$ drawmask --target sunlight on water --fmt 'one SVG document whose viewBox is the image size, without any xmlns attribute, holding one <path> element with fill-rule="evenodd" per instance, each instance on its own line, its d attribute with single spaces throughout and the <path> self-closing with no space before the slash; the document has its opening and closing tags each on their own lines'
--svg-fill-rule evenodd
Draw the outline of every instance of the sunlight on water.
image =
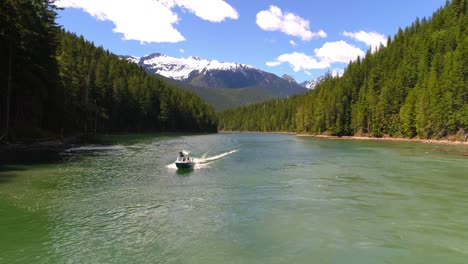
<svg viewBox="0 0 468 264">
<path fill-rule="evenodd" d="M 0 167 L 0 263 L 292 263 L 465 263 L 468 258 L 468 195 L 466 191 L 468 164 L 465 147 L 405 143 L 328 140 L 281 135 L 236 133 L 226 134 L 186 136 L 115 136 L 103 139 L 110 144 L 82 146 L 65 151 L 56 156 L 34 155 Z M 184 148 L 196 156 L 197 165 L 194 170 L 185 171 L 177 170 L 174 163 L 177 153 Z"/>
<path fill-rule="evenodd" d="M 112 146 L 106 146 L 94 145 L 91 145 L 87 146 L 75 147 L 67 149 L 66 152 L 82 151 L 86 151 L 111 150 L 117 150 L 122 149 L 125 147 L 123 146 L 118 146 L 120 145 Z"/>
</svg>

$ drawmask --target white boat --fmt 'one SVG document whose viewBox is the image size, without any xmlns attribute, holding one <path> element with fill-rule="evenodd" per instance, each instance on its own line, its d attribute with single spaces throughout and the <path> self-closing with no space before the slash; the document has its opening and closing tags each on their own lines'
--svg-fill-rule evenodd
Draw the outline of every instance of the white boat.
<svg viewBox="0 0 468 264">
<path fill-rule="evenodd" d="M 175 162 L 176 167 L 179 169 L 191 169 L 194 167 L 195 163 L 189 156 L 188 153 L 184 152 L 180 152 Z"/>
</svg>

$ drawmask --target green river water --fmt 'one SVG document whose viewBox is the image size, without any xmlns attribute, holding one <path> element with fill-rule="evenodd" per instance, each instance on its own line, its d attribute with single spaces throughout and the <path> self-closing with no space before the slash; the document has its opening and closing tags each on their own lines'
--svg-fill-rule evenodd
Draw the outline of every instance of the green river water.
<svg viewBox="0 0 468 264">
<path fill-rule="evenodd" d="M 0 263 L 313 263 L 468 263 L 468 160 L 466 147 L 448 146 L 413 143 L 315 139 L 288 135 L 244 133 L 223 133 L 214 135 L 172 136 L 107 136 L 98 144 L 73 148 L 58 154 L 42 152 L 14 156 L 0 166 Z M 193 171 L 178 172 L 172 163 L 181 149 L 189 150 L 199 163 Z"/>
</svg>

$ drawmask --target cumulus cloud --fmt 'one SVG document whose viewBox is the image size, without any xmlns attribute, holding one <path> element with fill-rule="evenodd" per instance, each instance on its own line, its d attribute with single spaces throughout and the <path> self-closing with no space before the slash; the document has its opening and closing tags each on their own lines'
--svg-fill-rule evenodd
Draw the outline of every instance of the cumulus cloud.
<svg viewBox="0 0 468 264">
<path fill-rule="evenodd" d="M 364 43 L 368 46 L 372 47 L 374 49 L 378 49 L 381 43 L 385 47 L 387 43 L 387 38 L 382 34 L 375 32 L 367 32 L 360 30 L 362 31 L 354 32 L 349 32 L 345 31 L 344 30 L 343 35 Z"/>
<path fill-rule="evenodd" d="M 321 61 L 325 61 L 330 63 L 348 63 L 355 60 L 359 56 L 362 58 L 366 54 L 362 50 L 356 47 L 351 45 L 346 42 L 341 40 L 336 42 L 329 42 L 325 43 L 322 47 L 314 50 L 315 56 L 321 59 Z"/>
<path fill-rule="evenodd" d="M 272 67 L 278 66 L 282 63 L 278 61 L 269 61 L 271 62 L 266 62 L 266 65 Z"/>
<path fill-rule="evenodd" d="M 297 43 L 295 41 L 291 40 L 288 42 L 293 46 L 297 46 Z"/>
<path fill-rule="evenodd" d="M 238 12 L 231 6 L 225 2 L 221 0 L 175 0 L 175 3 L 179 6 L 184 8 L 195 14 L 197 16 L 205 20 L 213 22 L 220 22 L 225 20 L 227 18 L 236 19 L 240 18 Z"/>
<path fill-rule="evenodd" d="M 292 67 L 295 72 L 302 70 L 317 69 L 321 69 L 326 68 L 330 66 L 327 62 L 321 62 L 316 59 L 312 56 L 307 55 L 303 53 L 293 52 L 294 53 L 280 55 L 275 61 L 267 62 L 266 65 L 269 66 L 277 66 L 283 63 L 288 63 Z"/>
<path fill-rule="evenodd" d="M 132 1 L 120 0 L 59 0 L 54 3 L 59 7 L 64 8 L 76 8 L 81 9 L 100 20 L 107 21 L 111 21 L 115 26 L 113 32 L 122 33 L 125 40 L 137 40 L 143 42 L 166 42 L 173 43 L 185 40 L 181 33 L 174 27 L 180 19 L 178 15 L 171 10 L 177 6 L 194 14 L 202 19 L 214 22 L 220 22 L 227 18 L 238 19 L 237 11 L 228 4 L 222 0 L 205 0 L 201 1 L 177 0 L 136 0 Z"/>
<path fill-rule="evenodd" d="M 185 53 L 185 50 L 183 49 L 179 49 L 180 54 L 181 53 Z"/>
<path fill-rule="evenodd" d="M 341 77 L 344 73 L 344 69 L 340 69 L 336 68 L 331 70 L 331 75 L 334 77 Z"/>
<path fill-rule="evenodd" d="M 299 37 L 303 40 L 307 41 L 313 38 L 324 38 L 328 35 L 322 30 L 318 32 L 311 32 L 309 28 L 309 21 L 302 18 L 292 13 L 287 12 L 283 12 L 279 7 L 273 5 L 267 10 L 263 10 L 257 13 L 256 18 L 256 22 L 258 26 L 264 30 L 269 31 L 280 31 L 288 35 Z"/>
<path fill-rule="evenodd" d="M 331 67 L 335 63 L 347 63 L 356 60 L 358 56 L 362 57 L 366 54 L 362 50 L 349 44 L 344 41 L 338 41 L 336 42 L 327 42 L 320 48 L 314 50 L 314 54 L 313 56 L 303 53 L 295 52 L 278 56 L 274 61 L 267 62 L 266 65 L 272 67 L 277 66 L 283 63 L 287 63 L 297 72 L 301 70 L 324 69 Z"/>
</svg>

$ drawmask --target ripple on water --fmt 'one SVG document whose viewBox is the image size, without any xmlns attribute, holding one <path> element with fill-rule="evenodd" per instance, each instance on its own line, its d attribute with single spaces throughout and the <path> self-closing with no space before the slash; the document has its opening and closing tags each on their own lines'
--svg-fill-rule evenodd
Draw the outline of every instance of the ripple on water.
<svg viewBox="0 0 468 264">
<path fill-rule="evenodd" d="M 20 244 L 10 252 L 23 250 L 21 262 L 32 263 L 38 258 L 60 263 L 252 263 L 383 263 L 415 263 L 443 256 L 440 263 L 454 263 L 467 257 L 468 229 L 466 223 L 468 197 L 465 159 L 443 151 L 433 151 L 422 145 L 317 140 L 284 135 L 248 134 L 219 134 L 213 135 L 179 136 L 146 138 L 110 146 L 89 146 L 65 152 L 62 162 L 52 165 L 27 167 L 9 182 L 0 184 L 0 212 L 7 212 L 2 205 L 7 204 L 16 208 L 6 219 L 13 219 L 16 229 L 25 230 L 41 238 L 36 246 Z M 177 153 L 183 149 L 190 150 L 205 166 L 181 175 L 172 166 Z M 13 229 L 0 227 L 3 237 L 19 236 Z M 44 234 L 30 228 L 32 226 L 45 230 Z"/>
</svg>

